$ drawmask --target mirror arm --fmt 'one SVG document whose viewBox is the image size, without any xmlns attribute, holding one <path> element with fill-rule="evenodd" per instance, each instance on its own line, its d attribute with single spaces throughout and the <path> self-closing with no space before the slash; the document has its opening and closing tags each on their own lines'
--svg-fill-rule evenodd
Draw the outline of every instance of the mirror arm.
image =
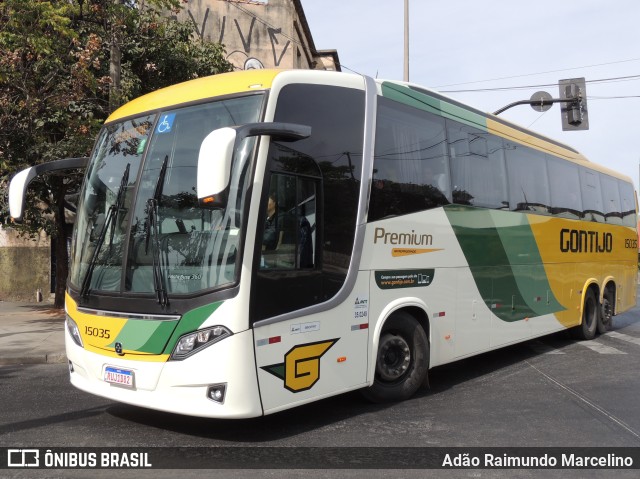
<svg viewBox="0 0 640 479">
<path fill-rule="evenodd" d="M 238 146 L 245 138 L 253 136 L 270 136 L 273 140 L 290 142 L 308 138 L 311 134 L 311 126 L 289 123 L 275 122 L 263 122 L 259 123 L 250 123 L 235 127 L 237 133 L 236 142 Z"/>
<path fill-rule="evenodd" d="M 291 142 L 307 138 L 311 135 L 311 126 L 290 123 L 274 122 L 259 122 L 230 127 L 224 127 L 213 131 L 203 140 L 198 157 L 197 189 L 198 202 L 201 207 L 216 208 L 223 206 L 227 200 L 229 175 L 231 171 L 231 165 L 233 157 L 244 140 L 249 137 L 266 136 L 278 141 Z M 212 160 L 212 156 L 221 166 L 219 171 L 213 172 L 203 165 Z M 212 187 L 210 178 L 205 178 L 204 170 L 215 177 L 212 181 L 217 181 Z M 224 178 L 224 184 L 219 180 Z"/>
</svg>

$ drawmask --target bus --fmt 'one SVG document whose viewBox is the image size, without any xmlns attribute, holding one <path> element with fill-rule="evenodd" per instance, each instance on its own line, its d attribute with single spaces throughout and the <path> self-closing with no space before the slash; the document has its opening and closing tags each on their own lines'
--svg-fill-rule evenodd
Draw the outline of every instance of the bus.
<svg viewBox="0 0 640 479">
<path fill-rule="evenodd" d="M 338 72 L 292 70 L 252 70 L 206 77 L 162 89 L 127 103 L 107 118 L 88 161 L 75 159 L 46 164 L 46 169 L 87 168 L 77 207 L 66 299 L 66 349 L 71 384 L 83 391 L 133 405 L 199 417 L 244 418 L 265 415 L 360 388 L 373 401 L 401 401 L 428 385 L 429 368 L 566 329 L 585 341 L 610 329 L 613 317 L 636 304 L 637 248 L 636 195 L 630 178 L 588 161 L 574 149 L 417 85 Z M 9 186 L 12 216 L 20 219 L 28 182 L 40 172 L 32 168 L 18 173 Z"/>
</svg>

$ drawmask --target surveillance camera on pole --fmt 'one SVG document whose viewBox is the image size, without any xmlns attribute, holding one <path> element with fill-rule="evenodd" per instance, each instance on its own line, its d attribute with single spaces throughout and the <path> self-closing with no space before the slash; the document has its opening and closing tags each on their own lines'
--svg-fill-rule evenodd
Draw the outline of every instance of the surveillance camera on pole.
<svg viewBox="0 0 640 479">
<path fill-rule="evenodd" d="M 562 127 L 563 131 L 588 130 L 589 128 L 585 78 L 575 78 L 573 79 L 565 79 L 559 81 L 559 88 L 560 98 L 564 100 L 561 104 L 561 111 Z"/>
</svg>

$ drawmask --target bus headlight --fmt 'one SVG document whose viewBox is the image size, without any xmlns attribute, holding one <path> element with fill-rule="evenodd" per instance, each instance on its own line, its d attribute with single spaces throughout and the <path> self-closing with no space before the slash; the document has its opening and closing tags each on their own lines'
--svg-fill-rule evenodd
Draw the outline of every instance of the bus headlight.
<svg viewBox="0 0 640 479">
<path fill-rule="evenodd" d="M 68 315 L 66 315 L 66 323 L 67 329 L 73 340 L 78 346 L 83 347 L 83 344 L 79 329 L 75 321 Z"/>
<path fill-rule="evenodd" d="M 199 330 L 180 337 L 171 355 L 170 359 L 177 360 L 181 360 L 231 335 L 231 331 L 222 326 L 215 326 L 210 328 Z"/>
</svg>

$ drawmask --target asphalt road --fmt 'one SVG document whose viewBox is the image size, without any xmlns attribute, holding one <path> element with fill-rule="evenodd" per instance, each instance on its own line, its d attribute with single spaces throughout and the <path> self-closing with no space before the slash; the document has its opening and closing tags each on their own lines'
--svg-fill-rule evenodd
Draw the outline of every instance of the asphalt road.
<svg viewBox="0 0 640 479">
<path fill-rule="evenodd" d="M 431 389 L 405 402 L 392 405 L 375 405 L 368 403 L 357 393 L 343 395 L 266 417 L 248 420 L 228 421 L 183 417 L 116 403 L 75 390 L 68 382 L 66 364 L 0 366 L 0 447 L 64 447 L 219 446 L 396 447 L 434 446 L 461 447 L 521 446 L 568 447 L 640 447 L 640 346 L 640 310 L 636 309 L 615 319 L 614 330 L 589 342 L 577 342 L 559 334 L 532 341 L 437 368 L 430 373 Z M 437 471 L 436 477 L 513 477 L 513 471 L 458 471 Z M 303 470 L 300 477 L 362 477 L 364 471 L 320 472 L 314 476 Z M 606 477 L 611 471 L 577 471 L 575 477 Z M 393 477 L 425 477 L 426 470 L 405 470 Z M 87 477 L 87 471 L 60 471 L 60 477 Z M 571 471 L 545 471 L 544 477 L 567 477 Z M 238 471 L 222 471 L 218 477 L 247 477 Z M 616 477 L 637 477 L 637 471 L 616 471 Z M 27 472 L 6 477 L 36 477 L 36 470 Z M 533 477 L 537 471 L 518 471 L 519 477 Z M 384 477 L 380 471 L 368 471 L 367 477 Z M 264 471 L 264 475 L 283 476 L 275 471 Z M 121 472 L 102 471 L 105 477 Z M 41 471 L 44 477 L 51 477 L 51 471 Z M 297 477 L 289 470 L 283 477 Z M 174 470 L 165 477 L 176 477 Z"/>
</svg>

